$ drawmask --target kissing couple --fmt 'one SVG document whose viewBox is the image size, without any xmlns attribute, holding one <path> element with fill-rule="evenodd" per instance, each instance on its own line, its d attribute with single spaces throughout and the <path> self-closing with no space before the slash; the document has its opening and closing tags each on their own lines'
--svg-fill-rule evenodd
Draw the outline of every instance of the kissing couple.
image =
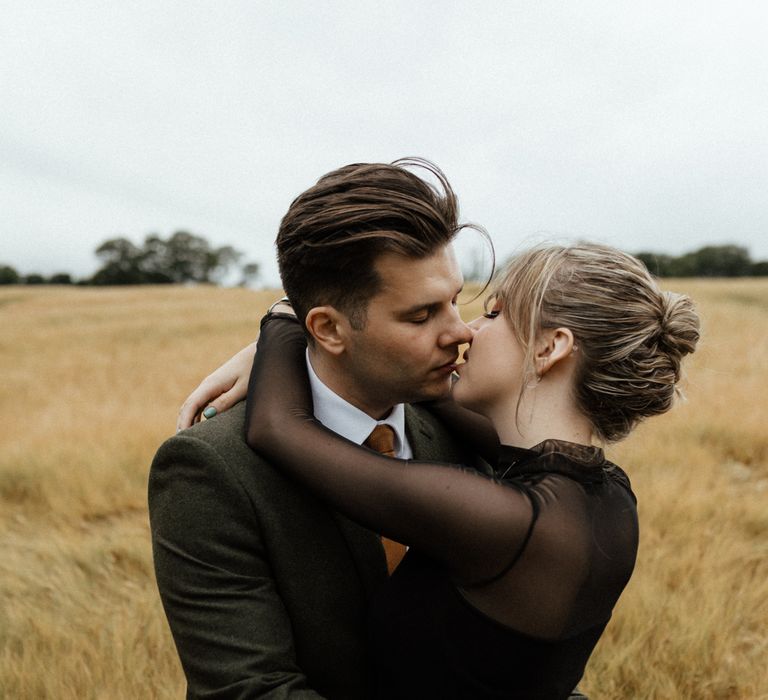
<svg viewBox="0 0 768 700">
<path fill-rule="evenodd" d="M 575 687 L 634 568 L 638 539 L 636 500 L 625 471 L 605 459 L 601 445 L 622 439 L 644 418 L 666 412 L 673 405 L 684 356 L 695 351 L 699 321 L 689 297 L 662 291 L 640 261 L 611 247 L 591 244 L 537 246 L 514 257 L 493 284 L 482 316 L 468 324 L 460 318 L 456 302 L 464 282 L 451 244 L 461 228 L 456 197 L 443 173 L 427 160 L 411 159 L 388 164 L 354 164 L 332 171 L 295 199 L 282 220 L 276 241 L 282 284 L 287 295 L 262 318 L 259 338 L 203 381 L 181 408 L 178 433 L 161 446 L 150 469 L 149 506 L 157 583 L 188 684 L 187 698 L 406 699 L 551 699 L 583 697 Z"/>
</svg>

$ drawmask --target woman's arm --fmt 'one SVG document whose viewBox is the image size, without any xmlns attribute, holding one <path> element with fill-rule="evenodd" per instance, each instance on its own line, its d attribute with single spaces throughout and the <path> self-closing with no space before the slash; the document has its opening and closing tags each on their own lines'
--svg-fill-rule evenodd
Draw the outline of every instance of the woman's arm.
<svg viewBox="0 0 768 700">
<path fill-rule="evenodd" d="M 210 418 L 227 410 L 246 397 L 248 382 L 258 341 L 254 341 L 236 354 L 204 379 L 187 398 L 182 405 L 177 420 L 177 432 L 190 427 L 201 420 L 202 416 Z M 270 307 L 269 313 L 296 317 L 289 302 L 285 296 Z"/>
<path fill-rule="evenodd" d="M 489 578 L 506 568 L 526 542 L 533 515 L 531 500 L 524 491 L 506 486 L 457 465 L 392 459 L 358 446 L 325 429 L 313 416 L 311 394 L 305 367 L 305 337 L 297 322 L 275 319 L 263 325 L 248 391 L 247 434 L 248 444 L 355 521 L 375 531 L 427 553 L 443 563 L 461 586 Z"/>
<path fill-rule="evenodd" d="M 177 420 L 177 432 L 190 427 L 201 420 L 201 417 L 205 412 L 207 419 L 230 408 L 246 396 L 248 380 L 258 342 L 254 341 L 239 352 L 205 378 L 185 400 L 180 410 Z"/>
</svg>

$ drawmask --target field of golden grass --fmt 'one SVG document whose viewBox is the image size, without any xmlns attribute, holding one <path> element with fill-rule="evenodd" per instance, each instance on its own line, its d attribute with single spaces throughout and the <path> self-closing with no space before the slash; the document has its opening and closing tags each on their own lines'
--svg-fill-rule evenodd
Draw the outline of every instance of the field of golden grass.
<svg viewBox="0 0 768 700">
<path fill-rule="evenodd" d="M 0 416 L 0 697 L 9 699 L 182 698 L 184 682 L 153 580 L 146 508 L 146 473 L 155 449 L 173 430 L 179 404 L 201 378 L 254 336 L 259 317 L 276 293 L 236 289 L 161 287 L 116 289 L 0 288 Z M 630 473 L 640 504 L 641 544 L 636 572 L 591 660 L 582 686 L 594 698 L 695 700 L 768 697 L 768 281 L 755 280 L 667 281 L 668 287 L 690 293 L 698 302 L 704 325 L 702 348 L 688 365 L 687 400 L 669 414 L 641 426 L 631 438 L 607 453 Z M 477 313 L 478 301 L 465 308 L 467 318 Z"/>
</svg>

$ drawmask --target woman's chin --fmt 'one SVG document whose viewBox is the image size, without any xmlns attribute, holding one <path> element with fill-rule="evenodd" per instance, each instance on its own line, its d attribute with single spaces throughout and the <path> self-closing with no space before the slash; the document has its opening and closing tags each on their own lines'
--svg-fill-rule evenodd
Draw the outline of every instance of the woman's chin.
<svg viewBox="0 0 768 700">
<path fill-rule="evenodd" d="M 451 395 L 456 404 L 476 412 L 481 412 L 478 406 L 473 402 L 471 397 L 462 384 L 461 378 L 453 384 L 451 391 Z"/>
</svg>

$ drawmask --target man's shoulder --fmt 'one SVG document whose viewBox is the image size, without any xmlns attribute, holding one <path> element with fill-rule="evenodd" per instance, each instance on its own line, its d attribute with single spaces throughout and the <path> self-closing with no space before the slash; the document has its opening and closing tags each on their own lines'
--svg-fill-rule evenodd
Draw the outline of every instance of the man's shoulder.
<svg viewBox="0 0 768 700">
<path fill-rule="evenodd" d="M 212 419 L 203 421 L 167 439 L 160 447 L 155 457 L 153 468 L 159 463 L 194 460 L 219 461 L 227 464 L 230 469 L 251 469 L 255 466 L 268 464 L 252 450 L 245 441 L 245 402 L 241 402 Z M 467 457 L 464 448 L 429 409 L 428 405 L 416 404 L 405 404 L 406 429 L 415 457 L 422 460 L 457 462 L 466 461 Z"/>
<path fill-rule="evenodd" d="M 241 401 L 228 410 L 211 419 L 204 420 L 181 432 L 175 437 L 185 437 L 199 440 L 221 449 L 227 448 L 232 449 L 248 448 L 245 439 L 245 401 Z"/>
<path fill-rule="evenodd" d="M 182 431 L 167 439 L 161 446 L 160 450 L 176 447 L 188 441 L 192 441 L 205 443 L 218 451 L 249 449 L 245 441 L 245 402 L 239 402 L 230 409 L 211 419 L 202 421 Z"/>
<path fill-rule="evenodd" d="M 169 438 L 159 448 L 152 463 L 152 473 L 162 468 L 166 469 L 175 464 L 206 464 L 208 469 L 216 469 L 217 465 L 221 468 L 233 473 L 252 470 L 257 466 L 267 464 L 245 442 L 245 402 L 240 402 L 229 410 L 211 419 L 203 421 Z"/>
</svg>

